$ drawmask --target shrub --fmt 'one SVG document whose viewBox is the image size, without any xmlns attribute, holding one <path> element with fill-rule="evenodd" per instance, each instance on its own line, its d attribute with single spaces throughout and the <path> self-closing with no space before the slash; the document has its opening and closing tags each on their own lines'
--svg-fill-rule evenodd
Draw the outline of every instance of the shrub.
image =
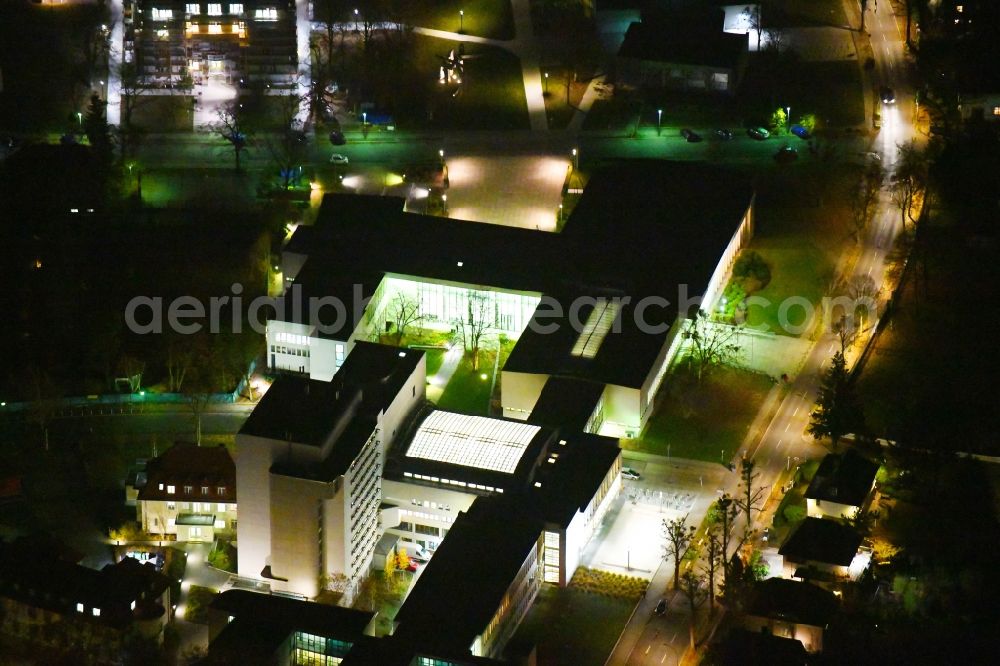
<svg viewBox="0 0 1000 666">
<path fill-rule="evenodd" d="M 785 519 L 790 525 L 801 521 L 806 517 L 806 511 L 804 507 L 795 504 L 791 504 L 785 508 L 783 514 Z"/>
<path fill-rule="evenodd" d="M 737 279 L 748 295 L 763 288 L 770 282 L 771 276 L 770 267 L 759 253 L 751 251 L 741 253 L 734 265 L 733 276 Z"/>
</svg>

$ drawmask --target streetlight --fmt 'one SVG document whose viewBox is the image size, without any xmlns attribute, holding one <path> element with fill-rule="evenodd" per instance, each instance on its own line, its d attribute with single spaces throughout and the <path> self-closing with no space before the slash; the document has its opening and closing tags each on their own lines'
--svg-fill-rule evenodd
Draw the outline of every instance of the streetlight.
<svg viewBox="0 0 1000 666">
<path fill-rule="evenodd" d="M 573 162 L 573 166 L 574 170 L 578 169 L 578 149 L 573 147 L 572 152 Z"/>
<path fill-rule="evenodd" d="M 357 32 L 359 28 L 359 11 L 356 7 L 354 10 L 355 24 L 355 31 Z"/>
<path fill-rule="evenodd" d="M 786 109 L 786 131 L 790 131 L 791 120 L 790 113 L 790 106 L 786 106 L 785 111 Z"/>
<path fill-rule="evenodd" d="M 657 109 L 657 136 L 660 136 L 661 132 L 662 109 Z"/>
<path fill-rule="evenodd" d="M 547 85 L 548 83 L 549 73 L 545 71 L 544 76 L 544 88 L 543 92 L 546 96 L 548 93 Z"/>
<path fill-rule="evenodd" d="M 82 129 L 82 113 L 78 111 L 77 113 L 76 111 L 76 115 L 78 119 L 78 123 L 81 129 Z"/>
<path fill-rule="evenodd" d="M 459 33 L 464 32 L 464 10 L 460 10 L 459 12 L 460 18 L 460 28 Z"/>
</svg>

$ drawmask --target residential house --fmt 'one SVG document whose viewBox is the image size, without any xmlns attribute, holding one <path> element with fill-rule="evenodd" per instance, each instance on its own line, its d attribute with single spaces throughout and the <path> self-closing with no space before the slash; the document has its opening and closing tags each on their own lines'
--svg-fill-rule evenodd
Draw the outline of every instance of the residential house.
<svg viewBox="0 0 1000 666">
<path fill-rule="evenodd" d="M 237 497 L 235 464 L 227 449 L 223 446 L 202 447 L 191 444 L 177 444 L 162 455 L 146 462 L 145 483 L 139 490 L 137 496 L 137 515 L 144 532 L 164 538 L 174 538 L 178 541 L 212 542 L 218 532 L 231 533 L 237 529 Z"/>
<path fill-rule="evenodd" d="M 755 584 L 751 591 L 740 622 L 745 629 L 799 641 L 808 653 L 822 652 L 825 632 L 838 609 L 838 602 L 833 593 L 809 583 L 779 578 L 769 578 Z"/>
<path fill-rule="evenodd" d="M 870 561 L 870 551 L 859 551 L 863 538 L 855 529 L 836 520 L 807 517 L 797 527 L 779 549 L 778 553 L 784 560 L 785 575 L 791 577 L 829 585 L 844 580 L 856 580 L 867 567 Z"/>
<path fill-rule="evenodd" d="M 850 449 L 842 454 L 829 454 L 824 457 L 805 493 L 808 516 L 816 518 L 828 517 L 846 519 L 854 516 L 858 511 L 867 510 L 872 498 L 879 465 Z"/>
</svg>

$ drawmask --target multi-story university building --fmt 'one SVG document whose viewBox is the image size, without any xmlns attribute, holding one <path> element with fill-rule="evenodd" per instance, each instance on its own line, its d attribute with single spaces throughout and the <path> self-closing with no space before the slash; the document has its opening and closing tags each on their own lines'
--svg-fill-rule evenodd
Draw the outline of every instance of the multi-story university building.
<svg viewBox="0 0 1000 666">
<path fill-rule="evenodd" d="M 140 78 L 148 85 L 171 86 L 179 83 L 186 73 L 195 84 L 216 80 L 235 85 L 247 85 L 256 81 L 285 88 L 295 82 L 298 71 L 295 4 L 292 0 L 244 0 L 240 2 L 214 2 L 174 0 L 131 0 L 127 15 L 132 18 L 131 30 L 126 33 L 125 61 L 135 60 Z"/>
</svg>

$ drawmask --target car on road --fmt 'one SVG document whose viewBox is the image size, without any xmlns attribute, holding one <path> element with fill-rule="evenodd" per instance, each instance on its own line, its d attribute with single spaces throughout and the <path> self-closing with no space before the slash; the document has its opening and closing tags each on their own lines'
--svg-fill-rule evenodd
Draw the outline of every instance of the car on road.
<svg viewBox="0 0 1000 666">
<path fill-rule="evenodd" d="M 344 145 L 347 143 L 346 138 L 342 132 L 338 130 L 332 130 L 329 135 L 329 140 L 332 145 Z"/>
<path fill-rule="evenodd" d="M 690 129 L 685 128 L 680 131 L 681 136 L 685 138 L 687 142 L 698 142 L 702 141 L 702 137 L 697 133 Z"/>
<path fill-rule="evenodd" d="M 780 163 L 788 163 L 793 162 L 798 158 L 797 151 L 789 146 L 785 145 L 774 154 L 774 160 Z"/>
<path fill-rule="evenodd" d="M 345 165 L 349 163 L 348 157 L 342 154 L 335 153 L 331 155 L 329 162 L 333 164 Z"/>
<path fill-rule="evenodd" d="M 733 134 L 731 130 L 725 129 L 715 129 L 714 133 L 717 138 L 721 140 L 727 141 L 733 139 Z"/>
<path fill-rule="evenodd" d="M 886 86 L 882 86 L 880 90 L 880 95 L 881 101 L 885 104 L 891 104 L 895 103 L 896 99 L 893 89 Z"/>
<path fill-rule="evenodd" d="M 769 136 L 768 130 L 762 127 L 752 127 L 747 130 L 747 135 L 756 140 L 766 140 Z"/>
<path fill-rule="evenodd" d="M 633 469 L 629 467 L 622 467 L 622 476 L 626 479 L 637 480 L 641 479 L 641 475 Z"/>
<path fill-rule="evenodd" d="M 653 612 L 657 615 L 662 616 L 666 613 L 667 607 L 667 603 L 666 599 L 660 599 L 655 608 Z"/>
<path fill-rule="evenodd" d="M 801 139 L 806 140 L 811 139 L 811 134 L 806 128 L 801 125 L 797 124 L 793 124 L 790 128 L 790 132 Z"/>
</svg>

